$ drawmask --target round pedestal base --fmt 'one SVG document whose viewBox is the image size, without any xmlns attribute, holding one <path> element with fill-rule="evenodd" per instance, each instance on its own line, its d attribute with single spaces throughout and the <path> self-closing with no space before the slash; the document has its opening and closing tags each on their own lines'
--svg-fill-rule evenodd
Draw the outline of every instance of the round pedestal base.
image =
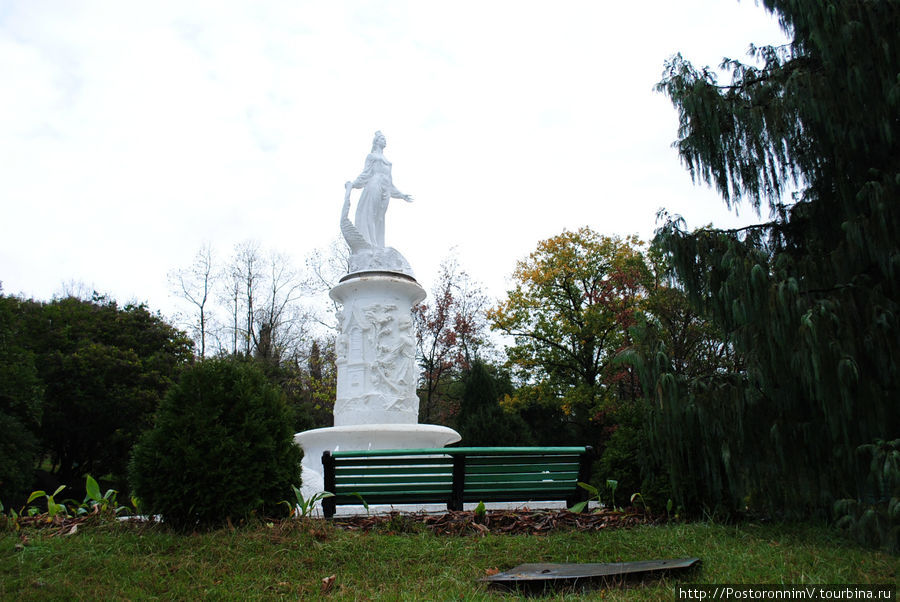
<svg viewBox="0 0 900 602">
<path fill-rule="evenodd" d="M 302 492 L 305 499 L 324 490 L 323 468 L 321 461 L 322 453 L 327 450 L 332 451 L 395 449 L 439 448 L 459 441 L 462 437 L 454 430 L 445 426 L 422 424 L 372 424 L 322 428 L 297 433 L 293 440 L 303 449 L 304 455 L 302 463 Z"/>
</svg>

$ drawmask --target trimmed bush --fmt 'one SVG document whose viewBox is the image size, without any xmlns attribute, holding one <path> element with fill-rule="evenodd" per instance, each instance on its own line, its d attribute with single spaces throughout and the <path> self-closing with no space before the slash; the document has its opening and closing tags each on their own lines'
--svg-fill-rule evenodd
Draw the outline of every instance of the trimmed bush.
<svg viewBox="0 0 900 602">
<path fill-rule="evenodd" d="M 280 501 L 292 499 L 291 484 L 299 484 L 301 452 L 293 442 L 292 416 L 279 389 L 268 383 L 261 369 L 251 363 L 225 359 L 203 361 L 187 369 L 178 384 L 171 389 L 160 406 L 154 428 L 146 432 L 134 449 L 129 469 L 130 482 L 142 512 L 161 515 L 166 524 L 180 530 L 217 527 L 227 522 L 245 519 L 254 513 L 272 515 L 287 511 Z"/>
</svg>

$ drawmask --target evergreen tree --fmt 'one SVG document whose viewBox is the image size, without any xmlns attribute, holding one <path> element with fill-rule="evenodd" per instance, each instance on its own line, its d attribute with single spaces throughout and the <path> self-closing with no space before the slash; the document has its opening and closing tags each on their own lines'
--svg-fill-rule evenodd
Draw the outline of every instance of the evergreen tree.
<svg viewBox="0 0 900 602">
<path fill-rule="evenodd" d="M 895 0 L 761 0 L 794 39 L 784 47 L 750 47 L 757 66 L 725 58 L 721 67 L 731 73 L 731 84 L 720 85 L 714 70 L 697 68 L 676 54 L 658 88 L 670 97 L 681 115 L 677 150 L 694 178 L 715 186 L 729 206 L 745 202 L 772 215 L 768 222 L 732 231 L 705 229 L 689 233 L 679 218 L 670 219 L 658 233 L 657 242 L 666 250 L 693 303 L 712 317 L 744 361 L 744 371 L 685 379 L 675 378 L 671 365 L 656 355 L 644 366 L 645 389 L 658 392 L 654 401 L 669 432 L 683 436 L 683 452 L 700 452 L 693 465 L 697 478 L 721 484 L 722 501 L 733 510 L 745 504 L 774 513 L 828 514 L 837 498 L 867 499 L 885 511 L 900 495 L 878 487 L 863 450 L 900 434 L 897 359 L 900 355 L 898 288 L 900 281 L 900 78 L 900 4 Z M 714 387 L 716 395 L 697 395 Z"/>
<path fill-rule="evenodd" d="M 333 410 L 336 392 L 336 374 L 334 338 L 320 341 L 313 340 L 310 345 L 304 367 L 298 361 L 292 365 L 285 362 L 276 369 L 269 369 L 270 381 L 277 383 L 286 395 L 288 405 L 292 408 L 295 417 L 293 427 L 295 432 L 333 426 Z"/>
<path fill-rule="evenodd" d="M 493 374 L 487 365 L 476 359 L 465 373 L 463 379 L 463 393 L 461 397 L 458 426 L 462 439 L 462 444 L 468 446 L 505 446 L 528 445 L 532 443 L 531 429 L 516 411 L 504 411 L 499 401 L 513 391 L 508 377 Z"/>
<path fill-rule="evenodd" d="M 144 512 L 161 515 L 168 526 L 184 530 L 221 526 L 229 520 L 246 519 L 257 512 L 262 515 L 283 514 L 285 509 L 279 502 L 292 498 L 291 486 L 299 484 L 301 451 L 293 442 L 292 415 L 281 391 L 269 382 L 259 362 L 237 359 L 208 359 L 186 369 L 179 383 L 170 389 L 160 406 L 154 427 L 144 433 L 134 449 L 129 468 L 129 479 Z"/>
<path fill-rule="evenodd" d="M 676 280 L 666 274 L 672 267 L 655 243 L 648 251 L 653 278 L 637 324 L 630 330 L 635 344 L 620 355 L 619 360 L 634 366 L 642 377 L 645 399 L 624 411 L 599 463 L 602 473 L 618 479 L 621 487 L 630 482 L 639 484 L 641 493 L 658 507 L 674 496 L 687 510 L 740 508 L 744 489 L 731 486 L 729 469 L 737 463 L 731 461 L 732 450 L 739 450 L 745 435 L 740 416 L 723 411 L 741 406 L 727 396 L 741 393 L 741 388 L 733 384 L 746 376 L 740 357 L 715 323 L 691 307 L 686 293 Z M 706 419 L 702 427 L 698 424 L 701 416 Z"/>
<path fill-rule="evenodd" d="M 34 308 L 35 303 L 0 295 L 0 434 L 0 501 L 7 507 L 18 507 L 22 505 L 31 489 L 34 478 L 33 470 L 39 449 L 38 435 L 43 399 L 43 387 L 38 377 L 33 353 L 22 344 L 28 338 L 23 325 L 22 314 Z"/>
<path fill-rule="evenodd" d="M 119 306 L 115 301 L 97 295 L 91 302 L 71 297 L 44 303 L 32 302 L 22 327 L 27 333 L 26 344 L 35 355 L 35 365 L 45 391 L 41 418 L 40 439 L 55 468 L 56 475 L 63 484 L 74 485 L 83 481 L 83 474 L 111 475 L 123 485 L 130 450 L 140 433 L 151 425 L 153 413 L 181 366 L 191 358 L 191 344 L 188 338 L 142 305 Z"/>
</svg>

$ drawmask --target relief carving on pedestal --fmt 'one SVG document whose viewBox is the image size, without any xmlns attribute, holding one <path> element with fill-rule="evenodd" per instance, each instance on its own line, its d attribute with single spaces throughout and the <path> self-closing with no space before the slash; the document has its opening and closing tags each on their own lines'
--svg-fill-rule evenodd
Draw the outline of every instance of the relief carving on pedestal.
<svg viewBox="0 0 900 602">
<path fill-rule="evenodd" d="M 417 415 L 418 400 L 415 391 L 417 376 L 415 360 L 416 347 L 412 317 L 393 303 L 375 303 L 359 308 L 351 308 L 337 313 L 341 332 L 337 341 L 337 362 L 339 366 L 339 393 L 335 408 L 336 413 L 354 411 L 386 411 Z"/>
</svg>

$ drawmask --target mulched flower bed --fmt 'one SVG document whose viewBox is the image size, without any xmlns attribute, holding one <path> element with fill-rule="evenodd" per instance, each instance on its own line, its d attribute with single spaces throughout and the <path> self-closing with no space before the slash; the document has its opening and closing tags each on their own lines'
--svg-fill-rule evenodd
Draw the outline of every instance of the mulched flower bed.
<svg viewBox="0 0 900 602">
<path fill-rule="evenodd" d="M 601 510 L 595 513 L 573 513 L 566 510 L 489 510 L 479 515 L 472 511 L 451 511 L 441 514 L 395 512 L 368 516 L 340 516 L 333 519 L 333 525 L 348 530 L 402 532 L 425 529 L 440 535 L 493 534 L 540 534 L 560 530 L 593 531 L 633 527 L 664 522 L 664 517 L 655 516 L 634 508 L 623 510 Z"/>
<path fill-rule="evenodd" d="M 524 508 L 517 510 L 488 510 L 482 513 L 471 511 L 449 511 L 445 513 L 426 513 L 392 512 L 384 514 L 339 516 L 327 522 L 322 519 L 303 519 L 307 526 L 329 524 L 344 530 L 383 533 L 404 533 L 429 531 L 437 535 L 544 534 L 559 530 L 596 531 L 665 523 L 665 516 L 652 515 L 638 509 L 612 510 L 605 509 L 589 513 L 575 513 L 565 510 L 531 510 Z M 100 525 L 106 523 L 130 524 L 139 527 L 147 527 L 157 522 L 138 518 L 114 520 L 94 514 L 72 517 L 60 515 L 50 518 L 45 514 L 31 517 L 26 516 L 18 517 L 16 530 L 29 528 L 39 530 L 49 537 L 74 535 L 85 524 Z M 296 519 L 283 519 L 283 527 L 294 523 Z M 24 542 L 27 546 L 27 535 L 21 533 Z"/>
</svg>

